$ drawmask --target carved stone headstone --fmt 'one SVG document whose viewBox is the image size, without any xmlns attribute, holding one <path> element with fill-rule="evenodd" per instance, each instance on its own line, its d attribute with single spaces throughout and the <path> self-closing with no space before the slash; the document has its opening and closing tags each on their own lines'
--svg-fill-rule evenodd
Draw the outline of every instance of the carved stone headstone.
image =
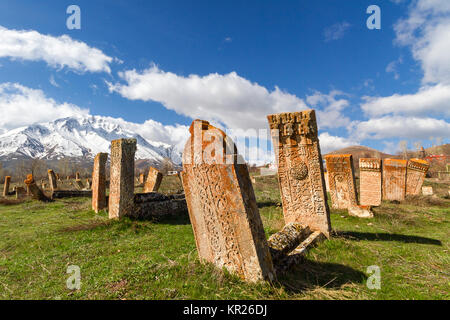
<svg viewBox="0 0 450 320">
<path fill-rule="evenodd" d="M 94 159 L 93 171 L 92 176 L 92 208 L 97 214 L 101 210 L 107 208 L 106 197 L 106 165 L 108 154 L 106 153 L 98 153 Z"/>
<path fill-rule="evenodd" d="M 364 206 L 377 206 L 381 205 L 382 195 L 382 180 L 381 163 L 381 159 L 373 158 L 359 158 L 360 178 L 360 204 Z"/>
<path fill-rule="evenodd" d="M 185 146 L 183 154 L 183 162 L 182 181 L 190 218 L 194 233 L 198 252 L 200 259 L 212 263 L 220 268 L 224 267 L 228 270 L 251 282 L 274 278 L 274 271 L 272 261 L 249 175 L 247 166 L 238 155 L 233 142 L 228 138 L 224 132 L 210 125 L 207 121 L 194 120 L 190 128 L 191 135 Z"/>
<path fill-rule="evenodd" d="M 145 180 L 145 176 L 144 173 L 140 173 L 139 176 L 139 184 L 144 184 Z"/>
<path fill-rule="evenodd" d="M 48 172 L 48 177 L 51 190 L 57 190 L 57 179 L 55 174 L 53 170 L 49 169 Z"/>
<path fill-rule="evenodd" d="M 33 199 L 46 202 L 51 201 L 36 184 L 35 182 L 32 174 L 28 174 L 27 177 L 27 178 L 24 182 L 27 186 L 28 187 L 30 192 L 32 195 Z"/>
<path fill-rule="evenodd" d="M 143 192 L 146 193 L 153 192 L 157 192 L 160 186 L 163 176 L 161 172 L 160 172 L 156 169 L 150 166 L 147 178 L 145 182 L 144 188 Z"/>
<path fill-rule="evenodd" d="M 337 154 L 335 155 L 329 155 L 325 156 L 328 176 L 332 207 L 336 209 L 346 209 L 352 206 L 357 206 L 357 197 L 355 185 L 355 181 L 353 172 L 352 155 L 350 154 Z"/>
<path fill-rule="evenodd" d="M 11 178 L 10 176 L 5 176 L 4 186 L 3 191 L 3 197 L 5 197 L 9 195 L 9 190 L 10 186 Z"/>
<path fill-rule="evenodd" d="M 76 172 L 75 180 L 76 178 L 76 180 L 80 180 L 80 173 L 78 172 Z"/>
<path fill-rule="evenodd" d="M 25 188 L 20 186 L 16 186 L 14 191 L 15 191 L 16 199 L 20 199 L 24 197 L 25 195 L 26 197 L 26 193 Z"/>
<path fill-rule="evenodd" d="M 406 195 L 419 195 L 427 172 L 429 168 L 429 164 L 426 160 L 416 159 L 409 159 L 407 166 L 406 189 Z"/>
<path fill-rule="evenodd" d="M 324 180 L 323 167 L 317 131 L 317 125 L 314 109 L 300 112 L 275 114 L 268 116 L 275 151 L 278 162 L 278 177 L 281 194 L 285 224 L 297 222 L 309 227 L 313 231 L 320 231 L 328 237 L 331 227 Z"/>
<path fill-rule="evenodd" d="M 406 174 L 407 160 L 391 159 L 383 159 L 383 199 L 392 201 L 394 200 L 401 201 L 405 199 L 406 187 Z"/>
<path fill-rule="evenodd" d="M 130 213 L 134 207 L 134 161 L 136 149 L 136 139 L 119 139 L 111 142 L 111 155 L 110 182 L 109 205 L 109 219 L 118 219 Z"/>
</svg>

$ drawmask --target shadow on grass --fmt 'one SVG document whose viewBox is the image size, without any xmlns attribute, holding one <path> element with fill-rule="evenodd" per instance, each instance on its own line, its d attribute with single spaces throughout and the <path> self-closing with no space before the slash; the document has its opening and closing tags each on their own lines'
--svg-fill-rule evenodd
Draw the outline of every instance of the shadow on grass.
<svg viewBox="0 0 450 320">
<path fill-rule="evenodd" d="M 440 240 L 417 236 L 396 234 L 380 233 L 371 233 L 348 231 L 336 231 L 334 236 L 346 238 L 346 239 L 353 240 L 361 241 L 359 240 L 378 241 L 395 241 L 407 243 L 413 243 L 426 244 L 437 245 L 441 246 L 442 244 Z"/>
<path fill-rule="evenodd" d="M 302 262 L 291 268 L 285 273 L 278 276 L 278 282 L 288 291 L 294 293 L 298 293 L 306 290 L 317 289 L 317 287 L 330 288 L 339 288 L 346 284 L 355 283 L 362 283 L 366 281 L 367 277 L 364 273 L 360 271 L 347 266 L 335 263 L 318 262 L 306 259 L 303 259 Z"/>
<path fill-rule="evenodd" d="M 168 215 L 159 217 L 133 218 L 130 217 L 130 220 L 139 221 L 149 221 L 156 224 L 160 224 L 179 225 L 187 225 L 191 224 L 189 217 L 189 215 L 187 212 L 184 214 L 172 215 Z"/>
<path fill-rule="evenodd" d="M 280 206 L 280 203 L 276 201 L 268 200 L 270 201 L 258 201 L 257 204 L 258 208 L 270 207 L 272 206 L 277 207 L 275 206 Z"/>
</svg>

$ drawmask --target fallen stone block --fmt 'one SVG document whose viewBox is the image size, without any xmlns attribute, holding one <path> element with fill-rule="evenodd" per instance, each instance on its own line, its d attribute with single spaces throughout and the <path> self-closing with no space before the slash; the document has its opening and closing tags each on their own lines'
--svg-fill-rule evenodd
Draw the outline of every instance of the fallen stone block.
<svg viewBox="0 0 450 320">
<path fill-rule="evenodd" d="M 167 196 L 163 194 L 153 192 L 151 193 L 139 193 L 134 195 L 134 210 L 127 215 L 136 219 L 151 219 L 172 216 L 184 215 L 188 217 L 188 210 L 186 200 L 184 194 L 180 195 L 173 195 Z"/>
<path fill-rule="evenodd" d="M 276 265 L 276 263 L 285 259 L 289 253 L 298 247 L 300 243 L 308 237 L 312 233 L 309 227 L 304 226 L 299 223 L 289 223 L 280 231 L 272 235 L 268 240 L 268 244 L 269 248 L 272 258 L 273 263 Z"/>
<path fill-rule="evenodd" d="M 51 195 L 51 199 L 74 198 L 72 197 L 92 197 L 92 191 L 90 190 L 54 190 Z"/>
<path fill-rule="evenodd" d="M 359 205 L 355 206 L 350 206 L 348 209 L 348 211 L 349 215 L 361 218 L 373 218 L 374 216 L 370 206 L 366 206 Z"/>
</svg>

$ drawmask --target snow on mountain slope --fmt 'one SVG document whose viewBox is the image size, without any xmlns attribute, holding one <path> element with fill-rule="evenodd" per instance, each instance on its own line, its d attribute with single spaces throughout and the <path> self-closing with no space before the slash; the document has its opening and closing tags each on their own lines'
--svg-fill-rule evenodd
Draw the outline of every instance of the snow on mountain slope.
<svg viewBox="0 0 450 320">
<path fill-rule="evenodd" d="M 181 154 L 174 146 L 166 143 L 147 140 L 129 128 L 128 123 L 122 120 L 99 116 L 78 116 L 54 120 L 56 121 L 37 124 L 8 131 L 0 135 L 0 158 L 27 157 L 51 160 L 66 157 L 74 157 L 93 158 L 98 152 L 110 152 L 110 144 L 112 140 L 122 138 L 137 138 L 137 143 L 136 159 L 145 159 L 160 162 L 166 157 L 170 158 L 175 164 L 181 164 Z"/>
</svg>

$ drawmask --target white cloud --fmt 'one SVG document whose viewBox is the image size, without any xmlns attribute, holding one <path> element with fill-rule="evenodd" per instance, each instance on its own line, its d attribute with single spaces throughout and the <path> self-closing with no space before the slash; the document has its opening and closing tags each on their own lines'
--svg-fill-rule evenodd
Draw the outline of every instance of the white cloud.
<svg viewBox="0 0 450 320">
<path fill-rule="evenodd" d="M 109 64 L 115 59 L 106 55 L 100 50 L 96 48 L 90 47 L 84 42 L 74 40 L 67 35 L 56 37 L 41 34 L 37 31 L 15 30 L 11 30 L 0 26 L 0 57 L 7 57 L 12 59 L 16 59 L 36 61 L 44 61 L 50 66 L 56 68 L 62 68 L 66 67 L 77 72 L 111 72 Z"/>
<path fill-rule="evenodd" d="M 361 105 L 362 110 L 369 116 L 380 116 L 388 114 L 421 115 L 442 114 L 450 116 L 450 85 L 443 85 L 439 84 L 434 86 L 421 88 L 417 93 L 401 95 L 397 94 L 386 97 L 362 97 L 366 102 Z"/>
<path fill-rule="evenodd" d="M 59 87 L 59 86 L 55 79 L 53 75 L 51 75 L 49 79 L 50 84 L 55 87 Z"/>
<path fill-rule="evenodd" d="M 380 139 L 397 138 L 431 140 L 437 138 L 446 138 L 450 137 L 450 123 L 440 119 L 416 117 L 390 116 L 386 116 L 381 118 L 376 118 L 361 122 L 355 121 L 351 130 L 351 136 L 358 140 L 371 139 L 382 140 Z"/>
<path fill-rule="evenodd" d="M 336 40 L 343 38 L 343 37 L 345 33 L 351 26 L 348 22 L 344 21 L 340 23 L 337 23 L 329 27 L 324 30 L 324 38 L 325 42 Z"/>
<path fill-rule="evenodd" d="M 342 92 L 337 90 L 333 90 L 328 94 L 324 94 L 318 91 L 317 91 L 312 95 L 307 96 L 306 100 L 309 105 L 316 109 L 316 113 L 318 118 L 318 122 L 319 128 L 336 128 L 346 126 L 350 124 L 350 119 L 342 114 L 344 109 L 349 106 L 349 101 L 341 97 L 347 95 Z M 337 98 L 339 96 L 342 98 Z"/>
<path fill-rule="evenodd" d="M 393 61 L 388 64 L 386 68 L 386 72 L 395 74 L 394 75 L 394 77 L 397 81 L 400 77 L 398 70 L 398 65 L 402 63 L 403 63 L 403 58 L 401 57 L 397 60 Z"/>
<path fill-rule="evenodd" d="M 358 145 L 359 144 L 356 140 L 348 139 L 343 137 L 335 136 L 330 135 L 328 132 L 324 132 L 319 135 L 319 141 L 322 155 L 336 150 L 354 145 Z"/>
<path fill-rule="evenodd" d="M 3 131 L 39 122 L 51 121 L 55 119 L 77 115 L 85 115 L 89 113 L 89 109 L 83 109 L 75 105 L 68 103 L 58 103 L 52 99 L 45 96 L 45 94 L 40 90 L 29 88 L 16 83 L 2 83 L 0 86 L 0 127 Z"/>
<path fill-rule="evenodd" d="M 115 84 L 107 83 L 111 92 L 116 92 L 126 98 L 133 100 L 153 101 L 160 102 L 168 109 L 191 118 L 199 118 L 213 122 L 220 122 L 230 129 L 261 128 L 267 128 L 267 114 L 303 110 L 307 108 L 303 100 L 276 87 L 271 91 L 238 75 L 234 72 L 223 75 L 215 73 L 204 76 L 192 75 L 186 77 L 163 71 L 153 66 L 141 72 L 131 70 L 119 73 L 120 78 L 124 80 L 126 84 L 117 83 Z"/>
</svg>

